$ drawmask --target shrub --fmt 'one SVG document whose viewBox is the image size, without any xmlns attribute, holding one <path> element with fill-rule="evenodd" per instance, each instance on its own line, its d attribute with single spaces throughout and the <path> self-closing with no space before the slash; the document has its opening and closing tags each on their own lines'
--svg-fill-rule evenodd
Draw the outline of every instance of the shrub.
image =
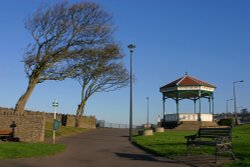
<svg viewBox="0 0 250 167">
<path fill-rule="evenodd" d="M 218 123 L 220 126 L 232 126 L 234 122 L 233 119 L 234 118 L 227 118 L 223 119 L 220 119 Z"/>
</svg>

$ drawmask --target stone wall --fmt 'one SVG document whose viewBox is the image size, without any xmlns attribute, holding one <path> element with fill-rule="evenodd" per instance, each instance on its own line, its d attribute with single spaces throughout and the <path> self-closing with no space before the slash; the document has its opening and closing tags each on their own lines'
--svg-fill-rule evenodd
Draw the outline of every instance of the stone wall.
<svg viewBox="0 0 250 167">
<path fill-rule="evenodd" d="M 91 129 L 95 129 L 96 127 L 96 118 L 92 116 L 84 116 L 80 119 L 79 126 L 79 127 L 84 128 Z M 66 126 L 75 126 L 75 116 L 72 115 L 68 115 L 67 118 L 67 122 Z"/>
<path fill-rule="evenodd" d="M 19 137 L 21 141 L 28 142 L 42 142 L 44 139 L 45 127 L 45 123 L 53 123 L 54 118 L 54 114 L 53 113 L 49 113 L 36 111 L 37 112 L 31 111 L 26 111 L 21 115 L 17 115 L 15 114 L 13 109 L 7 108 L 1 108 L 0 106 L 0 129 L 4 129 L 9 128 L 9 127 L 14 120 L 17 126 L 15 132 L 15 136 Z M 96 118 L 93 116 L 83 116 L 80 120 L 80 124 L 78 125 L 82 128 L 84 128 L 91 129 L 96 128 Z M 75 125 L 75 115 L 67 115 L 67 119 L 66 126 L 70 126 L 74 127 Z M 60 114 L 56 114 L 56 117 L 60 122 L 62 118 L 62 115 Z"/>
<path fill-rule="evenodd" d="M 79 126 L 82 128 L 87 128 L 89 129 L 96 128 L 96 118 L 93 116 L 82 116 L 82 119 L 81 117 Z M 35 111 L 31 111 L 27 110 L 21 115 L 24 116 L 28 116 L 26 115 L 32 116 L 36 115 L 37 116 L 44 116 L 46 118 L 46 122 L 51 123 L 53 123 L 54 119 L 54 113 L 43 112 Z M 67 114 L 67 121 L 66 126 L 70 126 L 74 127 L 75 125 L 75 115 Z M 14 115 L 14 109 L 10 108 L 1 108 L 0 106 L 0 114 L 3 114 Z M 60 121 L 61 121 L 62 117 L 62 114 L 58 114 L 57 112 L 56 117 L 56 119 Z"/>
<path fill-rule="evenodd" d="M 14 121 L 17 126 L 15 129 L 15 136 L 16 136 L 20 138 L 20 141 L 27 142 L 40 142 L 44 141 L 45 123 L 45 117 L 42 115 L 13 115 L 12 113 L 8 113 L 6 112 L 4 113 L 0 113 L 0 129 L 8 129 L 13 122 Z"/>
</svg>

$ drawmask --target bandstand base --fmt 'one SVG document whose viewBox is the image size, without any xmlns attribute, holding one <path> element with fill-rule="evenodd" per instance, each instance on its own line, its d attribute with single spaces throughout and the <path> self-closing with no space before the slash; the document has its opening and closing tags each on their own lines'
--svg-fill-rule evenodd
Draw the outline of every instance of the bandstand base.
<svg viewBox="0 0 250 167">
<path fill-rule="evenodd" d="M 166 114 L 162 123 L 162 126 L 168 129 L 188 130 L 195 130 L 202 126 L 217 126 L 217 123 L 213 121 L 213 115 L 211 114 L 199 114 L 182 113 L 178 114 Z"/>
<path fill-rule="evenodd" d="M 213 114 L 206 114 L 190 113 L 180 113 L 178 114 L 166 114 L 164 117 L 165 122 L 178 121 L 201 121 L 212 122 L 213 120 Z"/>
</svg>

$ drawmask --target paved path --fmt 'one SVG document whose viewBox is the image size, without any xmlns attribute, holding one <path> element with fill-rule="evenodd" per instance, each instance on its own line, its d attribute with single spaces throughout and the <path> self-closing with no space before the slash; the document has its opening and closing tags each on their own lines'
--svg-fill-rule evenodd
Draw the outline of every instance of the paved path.
<svg viewBox="0 0 250 167">
<path fill-rule="evenodd" d="M 156 156 L 149 154 L 129 143 L 127 135 L 129 130 L 111 129 L 97 129 L 73 136 L 65 138 L 59 140 L 58 143 L 62 143 L 67 145 L 65 152 L 53 156 L 38 158 L 21 159 L 9 160 L 0 160 L 0 167 L 164 167 L 185 167 L 190 166 L 183 162 L 171 160 L 166 158 Z"/>
</svg>

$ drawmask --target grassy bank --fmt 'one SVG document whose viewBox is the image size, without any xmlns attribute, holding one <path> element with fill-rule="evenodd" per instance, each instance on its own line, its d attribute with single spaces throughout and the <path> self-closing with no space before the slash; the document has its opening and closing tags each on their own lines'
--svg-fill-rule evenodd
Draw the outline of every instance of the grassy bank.
<svg viewBox="0 0 250 167">
<path fill-rule="evenodd" d="M 66 147 L 65 145 L 61 144 L 55 144 L 35 143 L 25 143 L 21 142 L 17 143 L 9 142 L 0 142 L 0 159 L 9 159 L 20 158 L 39 157 L 53 155 L 64 151 Z M 56 132 L 56 136 L 57 140 L 58 138 L 68 136 L 86 131 L 86 129 L 81 128 L 69 127 L 61 126 L 59 130 L 57 131 Z M 45 140 L 48 141 L 52 141 L 52 124 L 48 123 L 47 122 L 45 129 Z"/>
<path fill-rule="evenodd" d="M 64 137 L 69 136 L 75 134 L 81 133 L 87 131 L 87 129 L 82 128 L 78 128 L 66 126 L 60 126 L 59 130 L 56 131 L 56 137 Z M 53 133 L 52 128 L 53 130 L 53 124 L 51 123 L 46 123 L 45 128 L 45 138 L 52 138 Z"/>
<path fill-rule="evenodd" d="M 168 156 L 185 155 L 186 151 L 186 141 L 183 137 L 187 135 L 193 134 L 196 132 L 194 131 L 166 131 L 168 132 L 161 133 L 157 133 L 152 136 L 137 136 L 133 138 L 135 144 L 142 148 L 159 155 L 164 156 Z M 250 166 L 250 125 L 240 125 L 242 126 L 235 127 L 233 130 L 233 149 L 236 156 L 239 160 L 234 162 L 235 163 L 228 165 L 224 165 L 227 166 Z M 203 150 L 207 152 L 208 153 L 212 153 L 214 150 L 208 147 Z M 193 154 L 199 154 L 199 150 L 196 150 L 198 151 Z"/>
</svg>

